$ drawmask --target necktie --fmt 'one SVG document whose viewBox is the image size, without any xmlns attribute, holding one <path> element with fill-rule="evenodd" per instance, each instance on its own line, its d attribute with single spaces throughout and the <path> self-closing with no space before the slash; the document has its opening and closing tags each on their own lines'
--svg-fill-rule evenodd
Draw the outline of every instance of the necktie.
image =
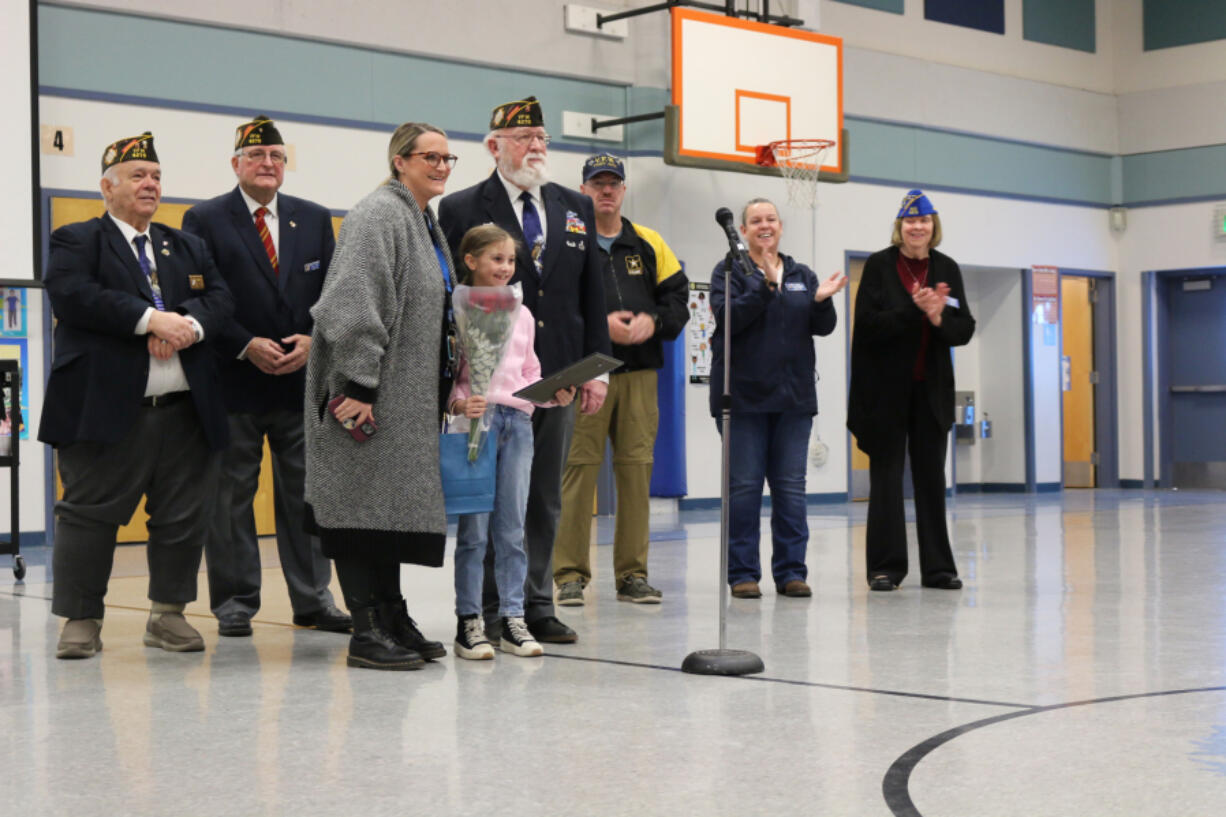
<svg viewBox="0 0 1226 817">
<path fill-rule="evenodd" d="M 265 221 L 265 214 L 269 212 L 266 207 L 259 207 L 255 212 L 255 223 L 266 252 L 269 258 L 272 267 L 275 274 L 279 274 L 279 264 L 275 247 L 268 227 Z"/>
<path fill-rule="evenodd" d="M 534 204 L 530 193 L 524 190 L 519 197 L 523 203 L 522 230 L 538 275 L 539 277 L 543 272 L 543 253 L 544 243 L 543 232 L 538 212 Z"/>
<path fill-rule="evenodd" d="M 152 268 L 145 253 L 145 247 L 149 239 L 148 235 L 138 235 L 133 239 L 137 250 L 138 262 L 150 285 L 155 305 L 159 311 L 165 311 L 165 308 L 156 274 Z"/>
</svg>

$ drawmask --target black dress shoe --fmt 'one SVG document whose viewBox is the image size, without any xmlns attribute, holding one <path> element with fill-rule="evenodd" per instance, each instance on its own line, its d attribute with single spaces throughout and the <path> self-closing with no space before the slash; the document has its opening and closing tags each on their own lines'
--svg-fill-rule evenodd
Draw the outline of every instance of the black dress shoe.
<svg viewBox="0 0 1226 817">
<path fill-rule="evenodd" d="M 253 633 L 249 615 L 245 613 L 231 613 L 218 616 L 218 631 L 220 636 L 231 637 L 249 637 Z"/>
<path fill-rule="evenodd" d="M 305 614 L 294 614 L 292 621 L 295 626 L 310 628 L 324 631 L 342 633 L 349 633 L 353 627 L 353 622 L 351 617 L 334 606 L 329 605 L 314 612 Z"/>
<path fill-rule="evenodd" d="M 897 586 L 893 582 L 888 575 L 882 574 L 871 576 L 869 583 L 870 591 L 891 591 L 895 590 Z"/>
<path fill-rule="evenodd" d="M 939 589 L 954 590 L 960 590 L 963 586 L 961 579 L 956 576 L 952 576 L 945 574 L 936 577 L 932 579 L 926 579 L 921 582 L 923 587 Z"/>
<path fill-rule="evenodd" d="M 441 642 L 427 639 L 407 612 L 407 603 L 401 598 L 396 601 L 384 602 L 379 605 L 379 612 L 385 628 L 400 644 L 429 660 L 446 656 L 446 649 Z"/>
<path fill-rule="evenodd" d="M 577 633 L 554 616 L 548 616 L 527 623 L 528 628 L 533 637 L 539 642 L 548 643 L 573 643 L 577 641 Z"/>
</svg>

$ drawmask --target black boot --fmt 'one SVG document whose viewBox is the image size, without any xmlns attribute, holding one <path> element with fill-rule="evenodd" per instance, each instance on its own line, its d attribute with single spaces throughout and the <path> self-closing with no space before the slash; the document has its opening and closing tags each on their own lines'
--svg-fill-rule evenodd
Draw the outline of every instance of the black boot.
<svg viewBox="0 0 1226 817">
<path fill-rule="evenodd" d="M 402 645 L 389 633 L 380 620 L 378 608 L 371 606 L 352 609 L 353 633 L 350 641 L 347 663 L 350 667 L 390 670 L 418 670 L 426 663 L 420 654 Z"/>
<path fill-rule="evenodd" d="M 386 629 L 399 644 L 419 654 L 426 659 L 434 659 L 443 657 L 447 654 L 442 642 L 427 640 L 408 613 L 405 600 L 401 597 L 393 601 L 382 602 L 379 607 L 380 615 Z"/>
</svg>

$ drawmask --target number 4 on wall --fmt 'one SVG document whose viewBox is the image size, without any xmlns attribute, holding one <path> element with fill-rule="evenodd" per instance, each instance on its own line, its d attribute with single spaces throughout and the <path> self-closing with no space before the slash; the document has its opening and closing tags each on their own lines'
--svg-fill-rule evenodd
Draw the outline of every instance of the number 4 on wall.
<svg viewBox="0 0 1226 817">
<path fill-rule="evenodd" d="M 74 156 L 74 142 L 73 131 L 71 127 L 43 124 L 41 128 L 41 153 L 65 156 Z"/>
</svg>

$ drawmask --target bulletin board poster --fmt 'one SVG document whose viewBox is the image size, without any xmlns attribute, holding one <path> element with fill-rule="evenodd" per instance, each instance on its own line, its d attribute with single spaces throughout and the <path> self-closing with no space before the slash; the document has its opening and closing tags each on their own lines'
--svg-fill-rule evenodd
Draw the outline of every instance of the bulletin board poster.
<svg viewBox="0 0 1226 817">
<path fill-rule="evenodd" d="M 1058 302 L 1060 289 L 1058 268 L 1053 266 L 1032 266 L 1032 322 L 1036 325 L 1049 325 L 1053 326 L 1059 323 L 1059 306 Z"/>
<path fill-rule="evenodd" d="M 28 351 L 27 340 L 21 339 L 0 338 L 0 359 L 16 360 L 20 363 L 22 373 L 21 392 L 19 396 L 22 422 L 21 427 L 21 439 L 29 440 L 29 426 L 28 419 L 30 415 L 28 377 Z M 12 432 L 9 419 L 12 415 L 11 408 L 13 397 L 6 385 L 3 389 L 4 411 L 3 418 L 0 418 L 0 436 L 9 436 Z"/>
<path fill-rule="evenodd" d="M 3 315 L 3 321 L 0 325 L 0 337 L 27 337 L 27 296 L 25 288 L 9 287 L 0 287 L 0 309 Z"/>
<path fill-rule="evenodd" d="M 690 383 L 706 383 L 710 381 L 711 361 L 711 337 L 715 329 L 715 321 L 710 305 L 710 284 L 705 282 L 689 282 L 689 320 L 686 327 L 687 339 L 687 366 Z"/>
</svg>

